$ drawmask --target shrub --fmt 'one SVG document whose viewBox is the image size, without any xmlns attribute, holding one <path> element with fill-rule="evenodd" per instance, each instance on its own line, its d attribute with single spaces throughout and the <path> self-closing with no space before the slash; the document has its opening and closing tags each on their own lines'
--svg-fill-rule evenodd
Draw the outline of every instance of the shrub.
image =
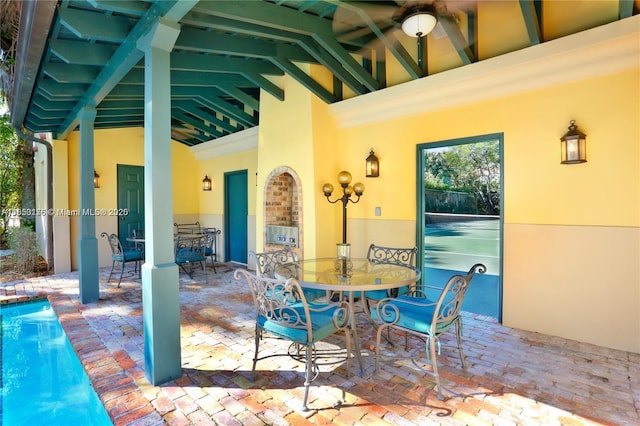
<svg viewBox="0 0 640 426">
<path fill-rule="evenodd" d="M 39 263 L 37 234 L 32 229 L 22 227 L 18 228 L 8 228 L 8 241 L 9 247 L 13 252 L 16 268 L 22 273 L 34 272 Z"/>
</svg>

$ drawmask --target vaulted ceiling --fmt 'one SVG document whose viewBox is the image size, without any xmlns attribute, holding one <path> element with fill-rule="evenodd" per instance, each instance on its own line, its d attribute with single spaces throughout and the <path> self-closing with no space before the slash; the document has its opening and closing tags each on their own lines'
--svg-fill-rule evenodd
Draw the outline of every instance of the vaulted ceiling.
<svg viewBox="0 0 640 426">
<path fill-rule="evenodd" d="M 400 31 L 396 15 L 412 6 L 433 1 L 380 1 L 294 0 L 210 1 L 64 0 L 23 6 L 20 34 L 23 50 L 18 52 L 12 101 L 12 120 L 32 132 L 52 131 L 55 138 L 63 138 L 78 126 L 78 113 L 84 106 L 97 107 L 96 129 L 144 126 L 144 53 L 136 48 L 136 41 L 161 18 L 180 23 L 181 30 L 171 55 L 172 138 L 187 145 L 194 145 L 259 125 L 260 94 L 283 100 L 287 95 L 277 77 L 287 74 L 325 102 L 332 103 L 462 66 L 638 14 L 638 0 L 614 0 L 559 2 L 548 0 L 510 0 L 506 1 L 436 0 L 439 26 L 420 43 Z M 330 84 L 317 80 L 305 64 L 319 65 L 333 77 Z M 513 34 L 509 37 L 496 37 L 496 33 Z"/>
</svg>

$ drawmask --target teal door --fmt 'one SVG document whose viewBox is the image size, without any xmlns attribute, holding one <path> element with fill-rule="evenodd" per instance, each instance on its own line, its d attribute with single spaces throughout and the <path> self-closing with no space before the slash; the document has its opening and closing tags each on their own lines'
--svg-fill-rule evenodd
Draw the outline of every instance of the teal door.
<svg viewBox="0 0 640 426">
<path fill-rule="evenodd" d="M 144 230 L 144 167 L 140 166 L 124 165 L 117 164 L 118 206 L 118 211 L 128 213 L 119 216 L 118 225 L 118 234 L 122 242 L 128 236 L 132 235 L 133 230 Z"/>
<path fill-rule="evenodd" d="M 418 145 L 418 236 L 419 264 L 423 266 L 422 283 L 426 288 L 428 296 L 435 298 L 452 275 L 467 272 L 474 263 L 482 263 L 488 268 L 485 274 L 475 274 L 461 309 L 502 319 L 502 205 L 502 156 L 503 134 L 493 134 Z"/>
<path fill-rule="evenodd" d="M 225 222 L 225 245 L 226 261 L 230 261 L 247 264 L 247 230 L 248 208 L 247 170 L 228 172 L 224 174 Z"/>
</svg>

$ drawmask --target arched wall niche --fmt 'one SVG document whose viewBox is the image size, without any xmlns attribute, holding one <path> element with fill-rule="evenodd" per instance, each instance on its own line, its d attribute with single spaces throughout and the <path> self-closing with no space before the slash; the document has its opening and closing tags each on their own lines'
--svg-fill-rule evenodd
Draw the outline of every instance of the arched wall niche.
<svg viewBox="0 0 640 426">
<path fill-rule="evenodd" d="M 264 225 L 263 233 L 264 251 L 281 249 L 288 245 L 292 248 L 299 258 L 303 258 L 303 232 L 301 183 L 298 174 L 292 169 L 284 165 L 275 169 L 267 176 L 265 184 L 263 209 Z M 282 231 L 288 241 L 281 242 L 273 241 L 273 227 L 284 227 Z M 297 241 L 293 245 L 289 239 L 291 230 L 285 228 L 297 228 Z"/>
</svg>

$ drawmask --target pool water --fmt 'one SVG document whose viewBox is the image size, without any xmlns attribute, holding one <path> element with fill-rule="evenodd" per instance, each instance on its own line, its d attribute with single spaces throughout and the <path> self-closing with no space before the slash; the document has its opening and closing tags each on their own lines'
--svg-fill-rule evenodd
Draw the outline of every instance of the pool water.
<svg viewBox="0 0 640 426">
<path fill-rule="evenodd" d="M 111 425 L 112 423 L 73 350 L 69 341 L 48 301 L 39 301 L 25 304 L 4 306 L 0 307 L 2 378 L 1 386 L 2 396 L 0 407 L 2 425 L 32 425 L 43 424 L 60 426 L 73 425 Z"/>
</svg>

